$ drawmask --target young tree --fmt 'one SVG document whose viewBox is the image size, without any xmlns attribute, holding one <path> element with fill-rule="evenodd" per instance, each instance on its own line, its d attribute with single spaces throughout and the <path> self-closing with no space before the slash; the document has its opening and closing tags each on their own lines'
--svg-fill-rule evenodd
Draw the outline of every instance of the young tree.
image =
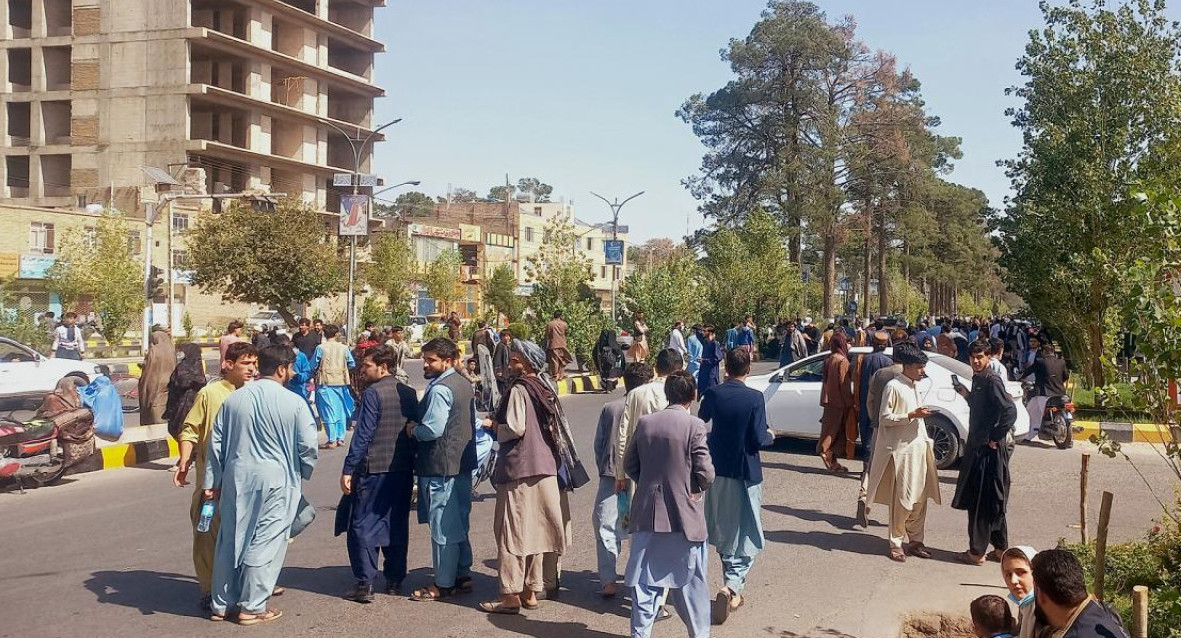
<svg viewBox="0 0 1181 638">
<path fill-rule="evenodd" d="M 428 295 L 436 300 L 441 306 L 440 312 L 447 312 L 453 309 L 452 305 L 463 298 L 463 293 L 460 268 L 463 261 L 458 250 L 448 249 L 439 253 L 434 260 L 426 266 L 423 282 L 426 287 Z"/>
<path fill-rule="evenodd" d="M 685 321 L 687 325 L 700 320 L 704 303 L 704 292 L 701 283 L 701 272 L 694 254 L 683 246 L 669 254 L 661 261 L 649 268 L 637 271 L 627 277 L 621 285 L 619 292 L 628 313 L 633 316 L 638 312 L 644 312 L 648 324 L 652 330 L 652 343 L 661 344 L 677 320 Z"/>
<path fill-rule="evenodd" d="M 485 303 L 504 315 L 510 322 L 518 320 L 522 303 L 520 298 L 517 294 L 517 279 L 510 264 L 501 264 L 495 268 L 487 280 L 483 281 L 483 294 Z"/>
<path fill-rule="evenodd" d="M 208 292 L 220 294 L 226 301 L 251 303 L 274 307 L 292 327 L 296 324 L 289 306 L 340 293 L 346 284 L 343 265 L 332 237 L 326 229 L 321 214 L 297 198 L 289 198 L 279 203 L 274 212 L 261 212 L 235 201 L 219 214 L 205 212 L 190 229 L 186 241 L 193 284 Z"/>
<path fill-rule="evenodd" d="M 578 237 L 568 215 L 560 214 L 551 219 L 544 228 L 542 245 L 539 251 L 527 258 L 526 273 L 528 280 L 536 284 L 528 304 L 533 312 L 530 322 L 534 334 L 542 335 L 545 323 L 549 321 L 555 311 L 561 310 L 569 326 L 568 341 L 569 349 L 582 361 L 586 361 L 601 328 L 611 322 L 601 311 L 599 301 L 587 284 L 592 280 L 591 261 L 579 248 Z"/>
<path fill-rule="evenodd" d="M 102 321 L 104 334 L 111 343 L 118 343 L 127 331 L 139 323 L 146 301 L 142 263 L 128 248 L 128 228 L 118 213 L 107 212 L 97 222 L 92 236 L 80 229 L 69 233 L 62 242 L 58 258 L 47 274 L 47 285 L 70 303 L 76 302 L 82 295 L 89 295 Z"/>
<path fill-rule="evenodd" d="M 1178 156 L 1178 124 L 1181 120 L 1181 76 L 1178 67 L 1181 33 L 1166 14 L 1163 1 L 1132 0 L 1110 10 L 1102 0 L 1071 0 L 1062 7 L 1041 3 L 1045 28 L 1031 32 L 1024 56 L 1016 63 L 1027 82 L 1007 91 L 1025 101 L 1021 107 L 1008 111 L 1026 143 L 1018 157 L 1004 163 L 1016 193 L 998 222 L 1003 266 L 1007 269 L 1009 282 L 1039 319 L 1063 333 L 1070 353 L 1084 362 L 1087 381 L 1098 386 L 1104 382 L 1104 333 L 1113 303 L 1119 303 L 1120 271 L 1137 253 L 1143 237 L 1126 219 L 1126 187 L 1137 182 L 1177 182 L 1181 168 Z"/>
<path fill-rule="evenodd" d="M 751 314 L 759 325 L 767 325 L 802 308 L 803 285 L 799 271 L 789 260 L 781 226 L 770 215 L 758 210 L 749 216 L 744 224 L 735 228 L 721 228 L 704 240 L 705 256 L 701 262 L 705 272 L 706 320 L 716 326 L 726 326 L 747 314 Z"/>
<path fill-rule="evenodd" d="M 4 335 L 29 346 L 41 352 L 47 352 L 52 341 L 46 328 L 38 324 L 38 313 L 30 309 L 21 308 L 19 301 L 10 290 L 14 278 L 0 278 L 0 334 Z"/>
<path fill-rule="evenodd" d="M 410 287 L 416 277 L 417 264 L 414 250 L 407 237 L 400 233 L 386 233 L 378 236 L 371 245 L 370 263 L 363 264 L 362 272 L 364 279 L 369 286 L 384 296 L 395 322 L 404 322 L 408 316 L 412 295 Z"/>
</svg>

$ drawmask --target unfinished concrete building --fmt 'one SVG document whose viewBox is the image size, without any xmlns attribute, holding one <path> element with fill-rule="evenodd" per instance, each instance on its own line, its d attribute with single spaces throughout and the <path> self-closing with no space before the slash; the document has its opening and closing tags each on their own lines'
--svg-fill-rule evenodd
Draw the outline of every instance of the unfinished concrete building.
<svg viewBox="0 0 1181 638">
<path fill-rule="evenodd" d="M 374 56 L 384 48 L 373 36 L 373 14 L 385 0 L 0 0 L 0 201 L 57 208 L 104 200 L 117 190 L 149 186 L 139 166 L 177 170 L 184 165 L 205 169 L 208 192 L 260 189 L 297 194 L 328 211 L 337 209 L 337 197 L 331 186 L 332 172 L 352 172 L 354 160 L 349 141 L 327 122 L 365 138 L 373 125 L 374 99 L 384 92 L 373 84 Z M 362 152 L 361 171 L 369 171 L 372 146 Z M 156 198 L 148 187 L 142 199 Z"/>
</svg>

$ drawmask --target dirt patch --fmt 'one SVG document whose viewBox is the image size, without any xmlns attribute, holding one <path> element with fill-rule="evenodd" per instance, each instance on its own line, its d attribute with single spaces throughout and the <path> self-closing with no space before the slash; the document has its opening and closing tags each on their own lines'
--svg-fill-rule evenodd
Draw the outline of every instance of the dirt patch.
<svg viewBox="0 0 1181 638">
<path fill-rule="evenodd" d="M 916 613 L 908 616 L 904 621 L 899 634 L 900 638 L 973 638 L 972 625 L 970 617 L 941 613 Z"/>
</svg>

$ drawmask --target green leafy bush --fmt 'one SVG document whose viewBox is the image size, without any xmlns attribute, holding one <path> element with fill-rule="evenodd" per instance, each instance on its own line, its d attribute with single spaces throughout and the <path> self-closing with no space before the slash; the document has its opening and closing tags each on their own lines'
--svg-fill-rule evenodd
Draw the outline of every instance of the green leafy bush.
<svg viewBox="0 0 1181 638">
<path fill-rule="evenodd" d="M 1176 518 L 1181 512 L 1181 496 L 1171 512 L 1167 512 L 1160 524 L 1153 527 L 1144 540 L 1108 546 L 1105 563 L 1105 597 L 1119 612 L 1130 630 L 1132 621 L 1131 598 L 1133 586 L 1142 585 L 1149 587 L 1149 638 L 1181 638 L 1181 525 Z M 1093 587 L 1094 571 L 1094 545 L 1073 544 L 1065 546 L 1076 555 L 1083 564 L 1088 584 Z"/>
<path fill-rule="evenodd" d="M 507 328 L 513 336 L 514 338 L 530 340 L 532 339 L 532 332 L 528 324 L 521 322 L 513 322 L 508 325 Z"/>
</svg>

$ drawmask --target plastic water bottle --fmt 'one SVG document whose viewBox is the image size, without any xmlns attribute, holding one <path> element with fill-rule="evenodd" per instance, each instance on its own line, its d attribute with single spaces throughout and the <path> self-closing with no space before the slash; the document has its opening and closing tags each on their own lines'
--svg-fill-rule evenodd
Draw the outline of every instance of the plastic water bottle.
<svg viewBox="0 0 1181 638">
<path fill-rule="evenodd" d="M 197 531 L 201 533 L 205 533 L 209 532 L 215 508 L 215 503 L 211 500 L 205 500 L 202 505 L 197 526 Z"/>
</svg>

